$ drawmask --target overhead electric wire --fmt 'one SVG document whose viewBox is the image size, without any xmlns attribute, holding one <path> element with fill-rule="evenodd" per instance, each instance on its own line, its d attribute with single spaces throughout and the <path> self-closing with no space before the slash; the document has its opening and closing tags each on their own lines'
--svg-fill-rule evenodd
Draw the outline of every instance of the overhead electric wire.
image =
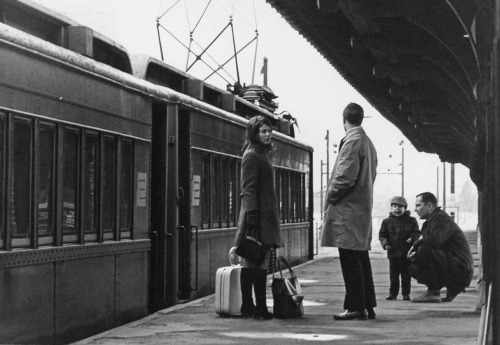
<svg viewBox="0 0 500 345">
<path fill-rule="evenodd" d="M 185 44 L 172 32 L 160 24 L 160 19 L 173 9 L 181 0 L 178 0 L 157 18 L 157 27 L 160 50 L 162 61 L 164 60 L 163 50 L 160 32 L 160 26 L 176 41 L 187 50 L 186 69 L 187 73 L 199 60 L 212 71 L 204 80 L 206 80 L 215 74 L 222 78 L 226 83 L 230 83 L 219 71 L 227 74 L 227 78 L 235 80 L 231 75 L 224 67 L 233 59 L 235 60 L 237 78 L 237 82 L 241 84 L 239 70 L 238 55 L 250 45 L 254 41 L 256 41 L 252 74 L 252 84 L 254 81 L 258 47 L 258 35 L 257 20 L 255 4 L 255 0 L 253 0 L 254 19 L 255 27 L 255 37 L 251 39 L 248 43 L 238 50 L 236 43 L 235 27 L 233 23 L 235 11 L 237 12 L 244 22 L 250 27 L 252 26 L 241 13 L 236 6 L 236 1 L 234 0 L 231 7 L 230 13 L 222 6 L 223 10 L 229 15 L 229 22 L 204 49 L 194 38 L 194 34 L 203 19 L 206 15 L 209 7 L 212 3 L 212 0 L 208 1 L 202 13 L 192 29 L 187 2 L 186 0 L 184 2 L 189 33 L 189 45 Z M 212 46 L 221 36 L 230 25 L 231 30 L 233 50 L 234 54 L 222 64 L 219 64 L 215 58 L 210 55 L 208 51 Z M 193 43 L 203 51 L 197 55 L 193 50 Z M 195 59 L 190 63 L 191 54 L 195 55 Z M 202 57 L 207 57 L 213 62 L 209 63 Z M 219 67 L 212 67 L 212 63 Z"/>
<path fill-rule="evenodd" d="M 211 0 L 207 3 L 207 5 L 204 10 L 197 23 L 191 32 L 191 34 L 193 34 L 197 27 L 201 21 L 201 20 L 204 16 L 211 2 Z"/>
<path fill-rule="evenodd" d="M 254 83 L 255 73 L 257 57 L 258 45 L 258 31 L 257 18 L 255 6 L 255 0 L 253 0 L 254 17 L 255 25 L 256 42 L 254 55 L 254 59 L 252 73 L 252 84 Z"/>
<path fill-rule="evenodd" d="M 237 82 L 241 84 L 239 72 L 239 66 L 237 56 L 236 45 L 234 32 L 234 28 L 232 24 L 232 16 L 230 21 L 232 34 L 233 45 L 234 53 L 234 57 L 236 66 L 237 78 Z"/>
<path fill-rule="evenodd" d="M 188 47 L 183 43 L 168 30 L 162 25 L 160 24 L 158 25 L 162 28 L 169 34 L 178 42 L 187 49 Z M 197 54 L 197 60 L 199 60 L 202 62 L 213 71 L 215 71 L 215 69 L 209 64 L 201 58 L 201 54 L 198 56 Z M 214 72 L 223 79 L 226 83 L 230 83 L 226 78 L 219 73 L 218 72 Z"/>
<path fill-rule="evenodd" d="M 164 58 L 162 45 L 160 31 L 160 24 L 158 19 L 157 22 L 157 30 L 159 43 L 161 58 L 162 61 L 164 61 Z"/>
<path fill-rule="evenodd" d="M 201 54 L 197 55 L 196 54 L 196 59 L 189 67 L 186 71 L 187 73 L 191 68 L 201 57 L 212 45 L 222 34 L 231 24 L 231 22 L 229 22 L 219 33 L 205 49 L 203 50 Z"/>
<path fill-rule="evenodd" d="M 221 70 L 226 73 L 226 75 L 230 78 L 234 80 L 234 79 L 228 71 L 223 68 L 224 64 L 223 65 L 219 65 L 218 61 L 207 52 L 206 51 L 204 55 L 205 55 L 210 58 L 212 62 L 219 66 L 220 67 L 216 70 Z M 197 41 L 193 39 L 192 41 L 199 47 L 197 48 L 203 49 L 203 48 Z M 196 55 L 194 52 L 193 55 Z M 213 74 L 214 73 L 210 74 L 213 75 Z"/>
<path fill-rule="evenodd" d="M 251 83 L 254 84 L 254 80 L 256 64 L 257 57 L 258 39 L 258 33 L 256 29 L 256 35 L 255 37 L 256 43 L 254 55 L 254 59 L 252 73 L 252 78 Z"/>
<path fill-rule="evenodd" d="M 180 2 L 180 0 L 177 0 L 170 8 L 165 11 L 162 15 L 157 17 L 158 21 L 160 19 L 167 13 L 176 5 L 177 5 L 178 2 Z"/>
<path fill-rule="evenodd" d="M 229 62 L 238 54 L 251 44 L 254 40 L 259 40 L 257 39 L 259 38 L 255 37 L 251 40 L 244 46 L 234 54 L 227 60 L 221 65 L 220 65 L 218 69 L 220 69 L 224 70 L 223 67 Z M 214 74 L 214 72 L 207 77 L 203 80 L 206 80 Z M 253 81 L 252 82 L 253 84 Z"/>
</svg>

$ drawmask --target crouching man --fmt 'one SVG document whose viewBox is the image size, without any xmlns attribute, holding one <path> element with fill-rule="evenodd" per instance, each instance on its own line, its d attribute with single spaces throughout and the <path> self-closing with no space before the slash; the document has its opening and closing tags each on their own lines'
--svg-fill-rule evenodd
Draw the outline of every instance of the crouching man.
<svg viewBox="0 0 500 345">
<path fill-rule="evenodd" d="M 450 302 L 470 284 L 473 274 L 473 259 L 469 245 L 462 231 L 444 211 L 437 207 L 437 199 L 432 193 L 426 192 L 416 196 L 416 212 L 421 219 L 425 219 L 421 232 L 423 236 L 413 245 L 408 254 L 408 258 L 412 263 L 409 269 L 410 273 L 418 282 L 427 286 L 428 290 L 421 296 L 414 298 L 412 302 L 419 303 Z M 447 288 L 446 298 L 441 299 L 440 291 L 443 286 Z"/>
</svg>

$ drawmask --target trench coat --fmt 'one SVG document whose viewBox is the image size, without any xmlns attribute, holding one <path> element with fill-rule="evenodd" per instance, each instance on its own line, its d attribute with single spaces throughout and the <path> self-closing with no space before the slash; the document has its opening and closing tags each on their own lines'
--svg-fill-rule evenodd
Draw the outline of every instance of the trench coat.
<svg viewBox="0 0 500 345">
<path fill-rule="evenodd" d="M 265 245 L 276 247 L 274 248 L 283 246 L 283 240 L 281 234 L 278 204 L 274 186 L 274 174 L 272 164 L 268 152 L 257 152 L 254 148 L 250 147 L 245 150 L 242 158 L 241 179 L 241 205 L 238 223 L 238 229 L 235 236 L 234 245 L 238 246 L 247 230 L 246 217 L 247 211 L 259 210 L 259 230 L 258 239 Z"/>
<path fill-rule="evenodd" d="M 321 246 L 336 247 L 344 249 L 365 251 L 371 249 L 372 229 L 373 185 L 376 177 L 377 159 L 377 154 L 374 146 L 362 127 L 356 127 L 347 131 L 345 136 L 341 141 L 337 158 L 335 163 L 327 190 L 325 203 L 326 207 L 323 224 Z"/>
</svg>

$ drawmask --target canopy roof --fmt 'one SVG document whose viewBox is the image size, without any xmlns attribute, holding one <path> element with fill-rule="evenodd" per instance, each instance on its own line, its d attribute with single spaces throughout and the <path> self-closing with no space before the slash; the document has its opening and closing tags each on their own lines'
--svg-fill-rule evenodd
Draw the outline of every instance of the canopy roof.
<svg viewBox="0 0 500 345">
<path fill-rule="evenodd" d="M 477 2 L 461 0 L 376 0 L 266 0 L 334 66 L 344 78 L 378 110 L 382 115 L 399 128 L 419 151 L 438 154 L 441 160 L 453 163 L 460 163 L 470 167 L 476 145 L 476 132 L 475 121 L 478 111 L 476 89 L 480 76 L 480 67 L 477 48 L 474 38 L 476 27 Z"/>
</svg>

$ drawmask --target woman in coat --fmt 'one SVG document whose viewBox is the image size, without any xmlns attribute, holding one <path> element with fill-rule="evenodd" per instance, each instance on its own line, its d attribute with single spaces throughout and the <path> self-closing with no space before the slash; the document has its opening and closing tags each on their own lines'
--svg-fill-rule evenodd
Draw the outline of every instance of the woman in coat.
<svg viewBox="0 0 500 345">
<path fill-rule="evenodd" d="M 255 230 L 258 240 L 268 248 L 264 262 L 260 265 L 242 258 L 242 268 L 240 281 L 241 285 L 242 303 L 241 310 L 242 316 L 257 319 L 266 320 L 274 317 L 267 311 L 266 297 L 267 265 L 271 248 L 281 247 L 283 243 L 280 230 L 280 223 L 277 199 L 274 187 L 274 174 L 270 156 L 272 149 L 272 129 L 269 121 L 262 116 L 256 116 L 251 119 L 247 125 L 241 171 L 241 206 L 238 224 L 238 230 L 233 244 L 237 247 L 248 229 Z M 255 294 L 256 304 L 254 305 L 252 294 L 252 284 Z"/>
</svg>

